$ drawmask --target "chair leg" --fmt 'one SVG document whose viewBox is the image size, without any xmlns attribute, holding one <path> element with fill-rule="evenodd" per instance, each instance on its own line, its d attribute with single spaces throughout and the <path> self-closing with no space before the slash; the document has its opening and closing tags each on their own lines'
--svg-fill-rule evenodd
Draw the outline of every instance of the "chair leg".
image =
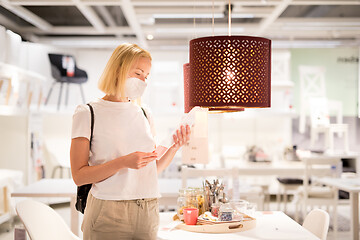
<svg viewBox="0 0 360 240">
<path fill-rule="evenodd" d="M 333 230 L 335 238 L 336 240 L 337 238 L 338 225 L 337 216 L 337 204 L 334 204 L 333 207 Z"/>
<path fill-rule="evenodd" d="M 303 201 L 302 212 L 302 220 L 304 220 L 306 216 L 307 212 L 307 206 L 306 201 Z"/>
<path fill-rule="evenodd" d="M 264 205 L 265 209 L 263 210 L 270 210 L 270 194 L 268 190 L 268 188 L 265 193 L 265 207 Z"/>
<path fill-rule="evenodd" d="M 69 105 L 68 104 L 69 90 L 69 83 L 67 83 L 66 95 L 65 106 Z"/>
<path fill-rule="evenodd" d="M 46 99 L 45 104 L 46 106 L 48 102 L 51 94 L 54 86 L 56 83 L 57 82 L 53 82 L 51 87 L 48 93 Z"/>
<path fill-rule="evenodd" d="M 64 83 L 61 83 L 59 95 L 58 102 L 57 110 L 59 110 L 60 109 L 61 99 L 63 84 Z"/>
<path fill-rule="evenodd" d="M 280 211 L 280 206 L 281 208 L 280 204 L 281 206 L 281 189 L 279 189 L 277 195 L 276 196 L 277 206 L 277 210 Z M 281 188 L 280 185 L 279 188 Z"/>
<path fill-rule="evenodd" d="M 298 201 L 294 204 L 296 204 L 295 207 L 295 221 L 299 223 L 299 202 Z"/>
<path fill-rule="evenodd" d="M 80 89 L 82 98 L 84 105 L 86 103 L 84 94 L 82 86 L 82 84 L 78 84 L 80 85 Z"/>
<path fill-rule="evenodd" d="M 258 199 L 258 206 L 261 206 L 261 210 L 264 211 L 265 209 L 265 194 L 263 194 L 259 196 Z"/>
<path fill-rule="evenodd" d="M 348 127 L 346 127 L 346 131 L 345 129 L 343 136 L 344 140 L 344 150 L 345 152 L 349 152 L 349 144 L 348 131 Z"/>
<path fill-rule="evenodd" d="M 314 145 L 316 140 L 317 134 L 314 129 L 311 128 L 310 133 L 310 137 L 311 135 L 310 140 L 310 146 L 313 147 L 314 147 Z"/>
<path fill-rule="evenodd" d="M 53 169 L 52 174 L 52 178 L 56 177 L 55 176 L 56 171 L 59 167 L 60 168 L 59 164 L 57 167 L 56 165 Z"/>
<path fill-rule="evenodd" d="M 283 193 L 284 203 L 284 213 L 286 213 L 287 209 L 287 203 L 288 197 L 286 189 L 285 188 Z"/>
</svg>

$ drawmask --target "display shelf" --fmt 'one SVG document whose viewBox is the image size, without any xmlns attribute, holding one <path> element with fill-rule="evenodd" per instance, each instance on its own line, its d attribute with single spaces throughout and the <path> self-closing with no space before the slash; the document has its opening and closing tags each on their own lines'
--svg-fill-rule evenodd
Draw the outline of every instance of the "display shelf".
<svg viewBox="0 0 360 240">
<path fill-rule="evenodd" d="M 0 62 L 0 106 L 1 107 L 0 114 L 2 114 L 1 111 L 4 111 L 6 115 L 11 114 L 17 115 L 22 114 L 23 108 L 29 108 L 35 105 L 39 108 L 42 101 L 43 93 L 43 86 L 47 79 L 42 75 L 36 72 L 32 71 L 13 65 Z"/>
<path fill-rule="evenodd" d="M 273 81 L 272 80 L 271 85 L 272 90 L 289 90 L 293 88 L 294 84 L 292 81 Z"/>
<path fill-rule="evenodd" d="M 26 108 L 21 108 L 14 106 L 0 105 L 0 116 L 25 116 L 29 114 L 30 110 Z"/>
<path fill-rule="evenodd" d="M 17 66 L 0 62 L 0 75 L 5 78 L 10 78 L 14 77 L 14 75 L 22 81 L 37 81 L 41 82 L 46 81 L 46 78 L 42 75 L 38 73 L 21 68 Z"/>
</svg>

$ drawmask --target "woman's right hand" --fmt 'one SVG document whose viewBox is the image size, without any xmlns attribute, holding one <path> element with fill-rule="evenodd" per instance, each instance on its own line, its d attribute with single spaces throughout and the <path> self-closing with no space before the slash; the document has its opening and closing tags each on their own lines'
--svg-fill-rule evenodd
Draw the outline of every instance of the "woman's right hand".
<svg viewBox="0 0 360 240">
<path fill-rule="evenodd" d="M 133 169 L 139 169 L 144 167 L 149 163 L 157 159 L 158 155 L 154 152 L 137 152 L 139 151 L 132 153 L 128 154 L 124 160 L 125 162 L 125 167 Z"/>
</svg>

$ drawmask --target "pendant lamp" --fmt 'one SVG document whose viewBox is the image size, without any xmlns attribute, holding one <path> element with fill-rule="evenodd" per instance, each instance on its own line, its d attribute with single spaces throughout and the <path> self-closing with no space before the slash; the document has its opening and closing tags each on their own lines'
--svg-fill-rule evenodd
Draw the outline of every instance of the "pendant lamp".
<svg viewBox="0 0 360 240">
<path fill-rule="evenodd" d="M 248 36 L 231 36 L 231 9 L 229 4 L 229 36 L 217 36 L 196 38 L 190 41 L 190 61 L 189 65 L 184 66 L 184 79 L 185 107 L 188 111 L 196 106 L 205 107 L 212 111 L 223 111 L 227 112 L 236 111 L 241 111 L 245 108 L 258 108 L 270 107 L 271 93 L 271 40 L 265 38 Z"/>
<path fill-rule="evenodd" d="M 190 64 L 188 63 L 184 63 L 186 64 L 183 64 L 184 83 L 184 112 L 187 113 L 193 108 L 191 107 L 190 109 L 189 100 L 189 93 L 190 73 Z"/>
</svg>

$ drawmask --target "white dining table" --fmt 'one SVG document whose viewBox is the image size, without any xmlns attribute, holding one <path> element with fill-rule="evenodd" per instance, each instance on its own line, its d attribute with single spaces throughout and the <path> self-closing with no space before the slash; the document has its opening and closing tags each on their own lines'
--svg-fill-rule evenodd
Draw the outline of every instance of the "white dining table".
<svg viewBox="0 0 360 240">
<path fill-rule="evenodd" d="M 359 238 L 359 204 L 360 182 L 360 178 L 334 178 L 324 177 L 322 178 L 314 178 L 313 181 L 322 184 L 329 186 L 331 186 L 344 191 L 349 192 L 350 196 L 351 212 L 351 225 L 352 239 L 354 240 L 358 240 Z"/>
<path fill-rule="evenodd" d="M 292 219 L 282 212 L 276 211 L 259 212 L 261 211 L 255 213 L 254 218 L 255 216 L 257 222 L 255 228 L 246 231 L 234 233 L 221 233 L 215 234 L 191 232 L 175 228 L 169 231 L 169 227 L 175 223 L 172 219 L 176 212 L 168 212 L 160 213 L 160 226 L 158 234 L 158 240 L 196 240 L 200 239 L 213 240 L 253 240 L 257 239 L 278 240 L 320 240 L 316 236 L 300 225 Z"/>
</svg>

